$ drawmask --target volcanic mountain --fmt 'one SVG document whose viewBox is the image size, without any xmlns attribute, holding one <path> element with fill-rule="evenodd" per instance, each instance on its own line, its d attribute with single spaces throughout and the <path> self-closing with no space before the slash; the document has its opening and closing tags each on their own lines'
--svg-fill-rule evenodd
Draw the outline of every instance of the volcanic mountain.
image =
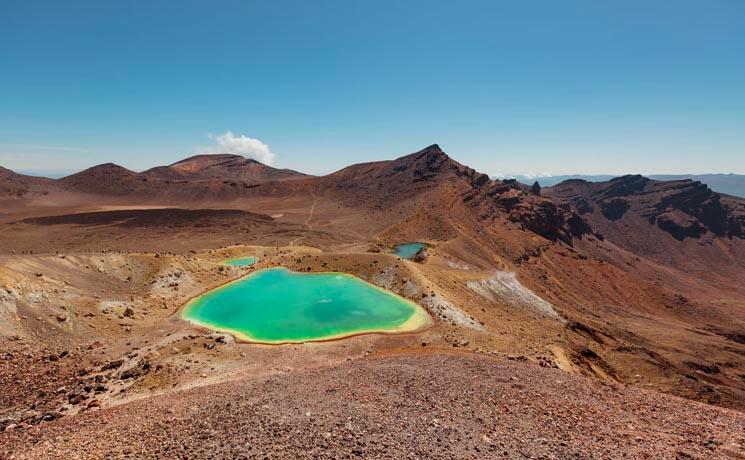
<svg viewBox="0 0 745 460">
<path fill-rule="evenodd" d="M 745 253 L 743 201 L 713 192 L 700 182 L 652 181 L 640 176 L 626 176 L 605 182 L 568 181 L 551 188 L 530 187 L 513 180 L 494 180 L 452 159 L 436 144 L 395 159 L 353 165 L 322 177 L 250 173 L 267 168 L 230 156 L 196 157 L 140 173 L 107 163 L 51 183 L 84 199 L 79 208 L 45 203 L 0 221 L 0 274 L 6 283 L 0 293 L 0 334 L 19 338 L 8 341 L 12 356 L 0 363 L 0 407 L 10 407 L 0 427 L 65 418 L 22 435 L 6 434 L 14 454 L 35 445 L 39 456 L 55 448 L 81 454 L 78 438 L 112 424 L 145 443 L 136 447 L 109 436 L 91 443 L 90 456 L 130 449 L 153 456 L 195 444 L 201 435 L 243 416 L 270 431 L 270 439 L 311 437 L 316 446 L 359 445 L 358 453 L 400 438 L 379 433 L 376 427 L 415 426 L 426 441 L 469 439 L 474 459 L 496 439 L 510 455 L 589 452 L 578 447 L 572 420 L 603 420 L 603 439 L 632 439 L 639 446 L 653 426 L 676 420 L 674 441 L 656 456 L 695 457 L 709 447 L 720 456 L 736 442 L 720 427 L 736 425 L 745 407 Z M 280 266 L 303 272 L 345 271 L 421 304 L 436 322 L 431 329 L 409 336 L 365 336 L 310 346 L 263 347 L 237 343 L 180 321 L 175 313 L 188 299 L 249 272 L 220 266 L 222 260 L 243 255 L 260 257 L 253 269 Z M 515 420 L 502 423 L 514 403 L 516 414 L 537 412 L 524 428 L 534 433 L 541 424 L 557 427 L 566 449 L 534 452 L 495 435 L 514 428 Z M 255 438 L 235 434 L 210 440 L 226 453 L 252 455 Z M 429 245 L 419 261 L 403 260 L 392 251 L 401 242 L 421 242 Z M 145 427 L 186 423 L 170 436 L 140 436 Z M 659 400 L 648 389 L 736 410 L 729 412 L 678 399 Z M 624 446 L 627 456 L 655 455 L 655 447 Z M 194 407 L 224 416 L 223 422 L 194 416 Z M 46 444 L 63 432 L 84 433 L 54 446 Z M 359 375 L 374 375 L 375 385 L 355 385 Z M 171 412 L 142 410 L 156 403 L 171 408 Z M 698 424 L 686 439 L 687 422 L 696 418 Z M 375 435 L 371 439 L 356 436 L 354 428 Z M 419 450 L 411 455 L 428 458 L 433 451 Z M 483 420 L 501 420 L 483 431 Z M 655 408 L 637 421 L 641 408 Z M 405 404 L 412 412 L 394 410 Z"/>
<path fill-rule="evenodd" d="M 111 163 L 107 163 L 88 168 L 80 172 L 58 179 L 58 183 L 65 188 L 76 191 L 97 194 L 127 194 L 137 190 L 145 178 L 135 172 L 118 165 Z"/>
<path fill-rule="evenodd" d="M 418 229 L 420 236 L 435 239 L 451 238 L 468 229 L 468 233 L 483 233 L 484 228 L 502 229 L 515 225 L 550 240 L 570 241 L 573 235 L 577 236 L 589 230 L 573 212 L 560 209 L 549 199 L 535 194 L 527 187 L 515 181 L 490 180 L 488 176 L 461 164 L 449 157 L 438 145 L 434 144 L 419 151 L 393 160 L 353 165 L 331 174 L 306 182 L 315 193 L 350 207 L 361 207 L 381 214 L 380 224 L 388 225 L 387 234 L 392 237 L 397 230 L 405 232 L 412 219 L 419 220 Z M 404 215 L 409 218 L 391 222 L 388 217 Z"/>
<path fill-rule="evenodd" d="M 67 190 L 113 197 L 124 197 L 131 196 L 146 200 L 165 200 L 170 202 L 182 200 L 229 200 L 245 194 L 245 189 L 267 181 L 287 181 L 305 178 L 309 176 L 286 169 L 277 169 L 237 155 L 217 154 L 194 156 L 168 166 L 158 166 L 140 173 L 132 171 L 118 165 L 110 163 L 95 166 L 58 180 L 59 184 Z"/>
<path fill-rule="evenodd" d="M 277 169 L 252 159 L 232 154 L 207 154 L 193 156 L 170 165 L 169 168 L 187 174 L 196 174 L 202 177 L 217 179 L 225 179 L 252 183 L 270 181 L 280 181 L 298 179 L 308 177 L 308 175 L 287 169 Z"/>
<path fill-rule="evenodd" d="M 631 253 L 649 258 L 657 262 L 705 277 L 730 274 L 735 280 L 745 266 L 742 241 L 745 236 L 745 199 L 718 194 L 700 182 L 688 180 L 658 181 L 635 175 L 619 177 L 606 182 L 589 182 L 581 180 L 569 180 L 544 190 L 545 194 L 577 213 L 597 231 L 614 244 Z"/>
<path fill-rule="evenodd" d="M 710 188 L 718 193 L 745 198 L 745 174 L 652 174 L 644 176 L 657 181 L 667 181 L 690 180 L 704 183 Z M 579 179 L 591 182 L 605 182 L 615 178 L 616 176 L 604 174 L 596 175 L 585 175 L 581 174 L 563 175 L 542 175 L 538 176 L 532 175 L 517 175 L 507 176 L 524 183 L 528 183 L 539 182 L 541 187 L 551 187 L 565 181 Z"/>
<path fill-rule="evenodd" d="M 745 237 L 745 199 L 717 194 L 700 182 L 689 180 L 667 181 L 654 181 L 638 175 L 615 178 L 609 181 L 593 183 L 580 180 L 571 180 L 563 182 L 547 190 L 548 194 L 574 206 L 580 214 L 588 216 L 594 224 L 602 226 L 612 231 L 606 223 L 627 219 L 628 221 L 641 219 L 657 227 L 679 241 L 689 238 L 699 239 L 707 234 L 712 237 Z"/>
<path fill-rule="evenodd" d="M 54 181 L 51 179 L 20 174 L 0 166 L 0 196 L 22 196 L 28 194 L 43 194 L 54 188 Z"/>
</svg>

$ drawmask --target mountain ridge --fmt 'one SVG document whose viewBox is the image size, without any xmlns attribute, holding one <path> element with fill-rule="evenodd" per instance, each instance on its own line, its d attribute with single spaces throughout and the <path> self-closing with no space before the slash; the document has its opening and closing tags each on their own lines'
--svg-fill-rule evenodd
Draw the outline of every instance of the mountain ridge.
<svg viewBox="0 0 745 460">
<path fill-rule="evenodd" d="M 177 181 L 206 181 L 218 179 L 241 181 L 251 184 L 266 182 L 302 179 L 314 177 L 339 177 L 364 168 L 371 168 L 389 161 L 405 162 L 423 153 L 437 151 L 444 153 L 437 143 L 415 152 L 395 159 L 356 163 L 322 176 L 313 176 L 293 170 L 273 168 L 256 160 L 230 153 L 202 154 L 193 155 L 168 165 L 156 166 L 140 172 L 130 170 L 113 163 L 104 163 L 92 166 L 83 170 L 54 179 L 36 175 L 28 175 L 2 168 L 6 172 L 0 177 L 5 183 L 9 181 L 8 171 L 25 178 L 25 182 L 35 182 L 40 185 L 50 184 L 54 181 L 73 183 L 70 177 L 82 178 L 81 173 L 86 172 L 90 176 L 93 172 L 141 175 L 152 180 L 159 179 Z M 676 180 L 689 179 L 703 182 L 716 192 L 737 197 L 745 197 L 745 175 L 720 173 L 710 174 L 655 174 L 643 176 L 655 180 Z M 536 182 L 542 187 L 550 187 L 564 181 L 577 179 L 592 182 L 602 182 L 623 176 L 607 175 L 588 175 L 580 174 L 549 176 L 528 176 L 522 175 L 494 176 L 478 173 L 481 181 L 492 180 L 503 182 L 514 179 L 523 184 L 529 185 Z M 464 170 L 472 168 L 457 163 Z M 425 180 L 426 176 L 418 179 Z M 23 193 L 22 187 L 18 192 Z"/>
<path fill-rule="evenodd" d="M 721 193 L 745 198 L 745 174 L 723 173 L 707 173 L 705 174 L 645 174 L 642 176 L 655 180 L 660 180 L 664 181 L 690 179 L 695 181 L 699 181 L 706 184 L 715 191 Z M 567 180 L 579 179 L 591 182 L 604 182 L 620 176 L 616 175 L 600 174 L 595 175 L 587 174 L 545 175 L 518 175 L 493 176 L 497 179 L 513 178 L 522 183 L 531 184 L 535 182 L 539 183 L 541 187 L 550 187 Z"/>
<path fill-rule="evenodd" d="M 324 176 L 310 176 L 290 170 L 278 170 L 254 160 L 231 154 L 194 155 L 166 166 L 159 166 L 139 173 L 112 163 L 100 164 L 57 180 L 29 178 L 37 187 L 61 187 L 70 191 L 113 196 L 138 196 L 144 199 L 168 199 L 227 200 L 253 196 L 277 196 L 301 193 L 324 196 L 350 206 L 367 206 L 373 209 L 379 209 L 432 193 L 448 189 L 468 207 L 477 209 L 481 219 L 491 219 L 498 215 L 550 240 L 561 240 L 570 245 L 573 238 L 592 233 L 598 222 L 592 223 L 585 219 L 589 199 L 600 205 L 604 217 L 622 216 L 628 204 L 623 197 L 636 192 L 644 192 L 648 184 L 662 184 L 639 175 L 630 175 L 614 178 L 606 183 L 589 182 L 582 179 L 569 179 L 565 184 L 547 188 L 541 197 L 541 187 L 528 187 L 515 180 L 495 180 L 451 158 L 435 143 L 420 150 L 394 159 L 354 164 Z M 718 194 L 699 182 L 671 181 L 666 194 L 680 188 L 687 188 L 691 194 L 703 193 L 709 207 L 699 212 L 690 207 L 704 202 L 689 204 L 688 209 L 655 212 L 648 206 L 645 216 L 679 240 L 710 230 L 719 236 L 732 235 L 742 238 L 745 234 L 742 218 L 724 210 L 720 203 L 729 203 L 732 209 L 739 210 L 736 199 Z M 584 184 L 585 194 L 593 193 L 597 196 L 562 196 L 574 184 Z M 699 222 L 707 212 L 705 225 Z"/>
<path fill-rule="evenodd" d="M 740 339 L 745 319 L 738 309 L 745 296 L 745 240 L 742 236 L 742 200 L 731 199 L 693 181 L 661 182 L 630 174 L 599 184 L 573 179 L 556 188 L 531 187 L 514 180 L 496 180 L 460 163 L 434 144 L 390 160 L 350 165 L 326 176 L 254 183 L 201 176 L 199 171 L 166 167 L 143 175 L 112 164 L 103 164 L 60 181 L 81 205 L 50 209 L 44 199 L 39 208 L 5 216 L 0 253 L 160 252 L 152 258 L 160 265 L 167 250 L 186 256 L 183 262 L 191 265 L 193 254 L 204 254 L 210 264 L 190 272 L 224 280 L 225 270 L 215 270 L 214 262 L 246 253 L 264 254 L 257 268 L 278 265 L 297 271 L 347 271 L 425 306 L 439 322 L 436 331 L 422 340 L 435 346 L 460 347 L 464 340 L 477 349 L 529 356 L 537 362 L 612 382 L 634 383 L 638 374 L 664 392 L 728 407 L 743 408 L 745 385 L 740 377 L 745 361 Z M 391 249 L 402 242 L 420 242 L 429 244 L 422 261 L 403 261 Z M 130 276 L 129 268 L 116 261 L 118 289 L 128 289 L 133 280 L 147 293 L 152 279 Z M 234 161 L 233 157 L 185 159 L 201 167 Z M 34 282 L 43 283 L 50 270 L 23 265 Z M 81 325 L 81 335 L 87 338 L 84 319 L 62 324 Z M 240 212 L 250 212 L 260 217 L 249 219 Z M 56 265 L 65 260 L 49 255 Z M 179 295 L 193 292 L 180 288 Z M 80 195 L 89 186 L 91 194 Z"/>
<path fill-rule="evenodd" d="M 171 164 L 167 167 L 186 173 L 193 173 L 211 179 L 221 179 L 240 180 L 249 182 L 278 180 L 276 181 L 299 179 L 309 175 L 288 169 L 277 169 L 253 159 L 233 154 L 201 154 L 189 157 Z"/>
<path fill-rule="evenodd" d="M 27 194 L 31 194 L 35 195 L 48 193 L 54 186 L 54 180 L 42 177 L 32 176 L 18 173 L 9 169 L 0 166 L 0 197 L 5 196 L 11 196 L 20 197 Z"/>
</svg>

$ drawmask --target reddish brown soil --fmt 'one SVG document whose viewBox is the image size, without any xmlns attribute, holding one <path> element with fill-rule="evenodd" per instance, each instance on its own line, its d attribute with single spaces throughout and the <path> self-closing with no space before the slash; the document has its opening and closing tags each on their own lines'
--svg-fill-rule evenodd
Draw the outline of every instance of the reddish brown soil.
<svg viewBox="0 0 745 460">
<path fill-rule="evenodd" d="M 633 176 L 603 184 L 570 183 L 543 192 L 511 181 L 495 181 L 453 160 L 435 145 L 395 160 L 353 165 L 329 176 L 253 182 L 207 178 L 195 167 L 136 173 L 105 164 L 61 181 L 38 182 L 1 202 L 0 223 L 0 336 L 12 355 L 0 362 L 2 401 L 0 427 L 14 426 L 2 439 L 15 455 L 32 457 L 120 455 L 163 456 L 218 457 L 257 456 L 275 442 L 275 456 L 337 457 L 355 453 L 393 457 L 554 457 L 742 458 L 741 414 L 724 409 L 745 410 L 745 241 L 740 233 L 744 203 L 689 182 L 649 182 Z M 221 259 L 258 254 L 257 268 L 281 265 L 299 271 L 347 271 L 424 305 L 436 319 L 435 327 L 414 336 L 362 336 L 326 344 L 272 347 L 233 343 L 178 320 L 177 309 L 188 298 L 247 272 L 218 266 Z M 389 253 L 395 244 L 412 240 L 431 244 L 423 261 L 403 261 Z M 461 350 L 459 357 L 427 357 L 431 350 Z M 368 360 L 370 353 L 397 357 Z M 347 430 L 346 417 L 360 422 Z M 214 158 L 196 161 L 206 168 Z M 278 410 L 262 412 L 264 403 Z"/>
<path fill-rule="evenodd" d="M 739 413 L 613 384 L 607 385 L 551 370 L 474 355 L 420 355 L 365 359 L 324 369 L 286 373 L 177 392 L 34 427 L 24 432 L 0 434 L 2 450 L 8 458 L 92 458 L 113 457 L 156 458 L 346 458 L 588 458 L 741 458 L 745 453 L 745 416 Z"/>
</svg>

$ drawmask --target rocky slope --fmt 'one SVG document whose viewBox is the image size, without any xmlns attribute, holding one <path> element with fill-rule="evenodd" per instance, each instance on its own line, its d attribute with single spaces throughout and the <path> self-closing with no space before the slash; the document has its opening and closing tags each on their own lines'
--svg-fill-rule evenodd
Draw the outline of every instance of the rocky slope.
<svg viewBox="0 0 745 460">
<path fill-rule="evenodd" d="M 674 238 L 681 241 L 687 238 L 700 238 L 709 232 L 716 237 L 745 237 L 745 214 L 742 210 L 745 200 L 723 196 L 714 192 L 702 183 L 688 180 L 660 182 L 637 175 L 619 177 L 606 182 L 588 182 L 580 180 L 569 180 L 548 189 L 550 195 L 574 206 L 580 214 L 593 216 L 596 222 L 600 216 L 609 221 L 617 221 L 623 219 L 627 212 L 645 219 Z M 595 208 L 599 209 L 599 215 L 594 212 Z"/>
<path fill-rule="evenodd" d="M 33 193 L 46 193 L 60 189 L 80 193 L 119 198 L 124 197 L 136 197 L 141 200 L 231 200 L 246 194 L 248 189 L 264 182 L 297 180 L 310 176 L 287 169 L 277 169 L 237 155 L 217 154 L 194 156 L 167 166 L 158 166 L 143 172 L 136 172 L 112 163 L 101 164 L 56 180 L 21 175 L 0 167 L 0 194 L 8 196 L 23 196 Z"/>
<path fill-rule="evenodd" d="M 472 459 L 495 458 L 680 458 L 693 459 L 742 458 L 745 448 L 742 427 L 745 423 L 743 414 L 613 384 L 609 385 L 556 371 L 474 355 L 433 355 L 370 358 L 325 369 L 286 373 L 197 388 L 61 420 L 22 431 L 10 431 L 0 435 L 0 454 L 9 458 L 100 458 L 104 457 L 161 458 L 393 458 Z"/>
<path fill-rule="evenodd" d="M 196 155 L 172 164 L 167 168 L 186 174 L 194 174 L 206 178 L 235 180 L 249 183 L 290 180 L 303 178 L 308 176 L 299 172 L 287 169 L 279 169 L 268 166 L 255 160 L 232 154 L 210 154 L 206 155 Z"/>
<path fill-rule="evenodd" d="M 218 201 L 235 200 L 256 184 L 230 179 L 216 179 L 168 167 L 159 167 L 140 173 L 110 163 L 96 166 L 55 181 L 63 188 L 71 192 L 82 193 L 115 199 L 135 199 L 142 202 L 169 203 L 191 201 Z"/>
<path fill-rule="evenodd" d="M 84 349 L 73 360 L 84 363 L 85 347 L 96 339 L 106 343 L 106 351 L 89 350 L 93 363 L 81 378 L 95 378 L 107 361 L 139 362 L 148 350 L 148 369 L 122 382 L 119 369 L 104 377 L 122 385 L 90 397 L 105 407 L 101 421 L 116 409 L 136 427 L 145 423 L 127 410 L 107 408 L 127 402 L 130 394 L 171 402 L 174 390 L 214 381 L 227 367 L 259 373 L 294 372 L 311 361 L 323 368 L 368 355 L 371 351 L 408 353 L 405 367 L 416 367 L 422 351 L 450 349 L 501 356 L 596 379 L 582 385 L 629 385 L 741 410 L 745 407 L 745 298 L 741 202 L 689 183 L 659 183 L 632 176 L 601 184 L 569 183 L 555 189 L 529 187 L 513 181 L 495 181 L 453 160 L 435 145 L 394 160 L 354 165 L 326 176 L 254 183 L 202 178 L 199 172 L 167 168 L 144 175 L 110 165 L 62 180 L 73 190 L 100 190 L 86 195 L 85 207 L 41 207 L 4 217 L 0 250 L 5 261 L 0 267 L 7 294 L 7 318 L 0 325 L 47 350 L 49 341 L 67 339 L 66 350 Z M 217 266 L 219 260 L 250 250 L 262 252 L 260 266 L 282 265 L 298 271 L 346 271 L 422 304 L 437 320 L 436 327 L 415 336 L 379 338 L 368 335 L 335 343 L 269 348 L 240 344 L 215 348 L 206 335 L 164 315 L 178 307 L 176 300 L 163 303 L 157 285 L 183 300 L 228 275 Z M 53 438 L 56 422 L 45 424 L 42 400 L 75 396 L 90 385 L 87 380 L 57 396 L 53 386 L 66 386 L 61 375 L 42 388 L 31 375 L 12 410 L 42 424 L 37 438 L 13 438 L 14 447 Z M 403 261 L 390 253 L 395 244 L 417 241 L 430 244 L 419 261 Z M 135 317 L 102 315 L 95 306 L 98 301 L 132 303 Z M 664 219 L 685 215 L 700 231 L 677 239 Z M 29 358 L 38 375 L 65 371 L 60 361 L 37 360 Z M 676 450 L 624 450 L 627 455 L 675 456 Z M 284 391 L 274 399 L 297 398 L 297 380 L 287 379 Z M 448 388 L 433 390 L 435 406 L 452 401 Z M 468 441 L 469 421 L 450 426 L 455 436 Z M 689 409 L 666 405 L 664 418 L 677 414 L 688 417 L 692 403 Z M 388 393 L 400 382 L 380 374 L 380 385 Z M 165 282 L 153 274 L 177 269 L 182 275 Z M 67 267 L 75 252 L 93 252 L 75 266 Z M 370 426 L 398 423 L 399 418 L 374 418 Z M 94 413 L 85 417 L 60 423 L 94 424 Z M 336 383 L 321 387 L 335 405 Z M 62 302 L 72 289 L 86 302 Z M 107 440 L 99 448 L 119 452 L 117 441 Z M 703 450 L 682 450 L 680 456 L 705 457 Z M 707 418 L 708 431 L 722 430 L 720 422 Z M 347 400 L 365 399 L 365 393 L 342 393 Z M 437 377 L 411 375 L 408 381 L 420 383 Z M 260 418 L 254 423 L 278 424 L 288 421 Z M 143 258 L 158 267 L 135 269 Z M 550 454 L 573 454 L 551 444 Z M 339 381 L 320 371 L 319 381 Z M 179 441 L 197 450 L 189 435 Z M 236 447 L 226 447 L 228 453 L 245 453 Z M 622 430 L 604 434 L 617 440 Z M 331 446 L 346 453 L 348 444 Z M 454 364 L 452 375 L 466 372 Z M 164 257 L 162 251 L 173 251 L 179 255 Z M 157 455 L 143 446 L 142 455 Z M 655 432 L 655 443 L 666 435 Z M 125 252 L 110 258 L 111 250 Z M 441 385 L 459 385 L 450 379 Z"/>
<path fill-rule="evenodd" d="M 120 195 L 129 194 L 141 190 L 143 183 L 147 182 L 146 178 L 135 172 L 118 165 L 111 163 L 106 163 L 89 168 L 82 171 L 62 178 L 57 181 L 64 188 L 75 191 L 96 194 L 115 194 Z"/>
<path fill-rule="evenodd" d="M 661 181 L 676 181 L 689 179 L 693 181 L 698 181 L 704 183 L 713 190 L 719 193 L 729 195 L 745 198 L 745 175 L 741 174 L 720 174 L 654 174 L 646 176 L 650 179 Z M 513 178 L 524 183 L 532 183 L 537 180 L 542 187 L 551 187 L 568 180 L 579 179 L 591 182 L 606 182 L 616 177 L 612 175 L 592 175 L 572 174 L 574 175 L 542 176 L 511 175 L 506 177 Z"/>
<path fill-rule="evenodd" d="M 350 206 L 366 206 L 374 209 L 385 210 L 408 201 L 446 217 L 457 206 L 483 222 L 492 221 L 499 217 L 518 224 L 523 228 L 551 240 L 571 241 L 572 236 L 591 231 L 576 214 L 559 209 L 554 203 L 515 181 L 504 181 L 492 180 L 487 176 L 455 161 L 435 144 L 419 151 L 394 160 L 354 165 L 318 179 L 317 191 Z"/>
<path fill-rule="evenodd" d="M 687 180 L 660 182 L 636 175 L 619 177 L 606 182 L 588 182 L 580 180 L 569 180 L 543 191 L 562 205 L 572 209 L 608 240 L 623 249 L 635 254 L 675 268 L 707 276 L 713 273 L 738 276 L 745 267 L 742 257 L 745 234 L 745 200 L 716 193 L 700 182 Z"/>
<path fill-rule="evenodd" d="M 32 195 L 45 194 L 54 189 L 54 181 L 50 179 L 19 174 L 6 168 L 0 167 L 0 197 L 18 197 L 31 194 Z"/>
</svg>

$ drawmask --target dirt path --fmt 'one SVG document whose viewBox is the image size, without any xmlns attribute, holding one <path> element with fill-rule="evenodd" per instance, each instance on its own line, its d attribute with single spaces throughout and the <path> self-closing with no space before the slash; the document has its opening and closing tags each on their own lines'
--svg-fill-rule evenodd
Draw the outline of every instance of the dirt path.
<svg viewBox="0 0 745 460">
<path fill-rule="evenodd" d="M 305 234 L 302 235 L 295 238 L 290 242 L 289 246 L 294 246 L 300 240 L 304 238 L 308 232 L 312 231 L 312 226 L 310 223 L 313 217 L 313 215 L 318 198 L 314 193 L 314 199 L 310 208 L 308 216 L 302 225 L 306 227 Z"/>
</svg>

